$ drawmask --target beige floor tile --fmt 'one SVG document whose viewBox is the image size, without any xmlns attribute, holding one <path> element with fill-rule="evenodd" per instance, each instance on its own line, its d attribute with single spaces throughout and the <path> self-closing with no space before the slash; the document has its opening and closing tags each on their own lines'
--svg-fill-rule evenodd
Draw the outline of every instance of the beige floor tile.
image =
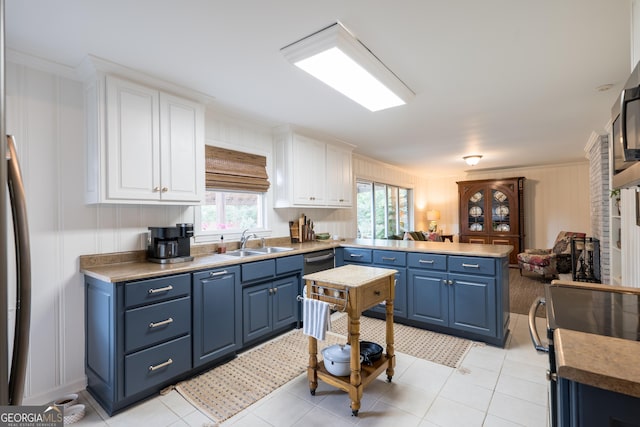
<svg viewBox="0 0 640 427">
<path fill-rule="evenodd" d="M 463 426 L 468 427 L 481 426 L 485 417 L 485 412 L 475 409 L 463 404 L 439 396 L 435 401 L 425 416 L 425 420 L 429 421 L 441 427 L 459 427 Z"/>
<path fill-rule="evenodd" d="M 516 423 L 511 421 L 500 418 L 491 414 L 488 414 L 485 419 L 483 427 L 522 427 L 523 424 Z"/>
<path fill-rule="evenodd" d="M 542 365 L 534 365 L 517 361 L 506 359 L 503 365 L 501 375 L 507 375 L 518 378 L 545 385 L 549 385 L 546 379 L 546 367 Z"/>
<path fill-rule="evenodd" d="M 445 384 L 439 395 L 440 396 L 481 411 L 486 412 L 489 406 L 493 394 L 493 390 L 476 385 L 461 376 L 451 376 Z"/>
<path fill-rule="evenodd" d="M 449 376 L 455 369 L 424 360 L 418 358 L 414 363 L 410 365 L 402 375 L 394 377 L 393 381 L 399 384 L 407 384 L 424 390 L 431 393 L 438 393 L 441 389 Z"/>
<path fill-rule="evenodd" d="M 128 427 L 132 425 L 151 426 L 168 426 L 179 420 L 180 418 L 157 398 L 151 399 L 143 402 L 131 408 L 124 412 L 118 414 L 105 420 L 110 427 Z"/>
<path fill-rule="evenodd" d="M 333 413 L 324 409 L 317 407 L 315 407 L 294 424 L 295 427 L 348 427 L 353 426 L 357 419 L 356 417 L 351 417 L 354 419 L 345 419 L 344 417 L 340 417 Z"/>
<path fill-rule="evenodd" d="M 251 410 L 252 413 L 269 423 L 275 426 L 280 426 L 284 427 L 293 425 L 314 407 L 314 406 L 305 400 L 297 397 L 285 392 L 276 392 L 257 403 L 255 408 Z"/>
<path fill-rule="evenodd" d="M 505 374 L 501 375 L 496 386 L 496 392 L 497 392 L 511 396 L 544 406 L 545 406 L 548 398 L 548 384 L 541 384 L 537 382 L 533 382 Z"/>
<path fill-rule="evenodd" d="M 409 385 L 403 385 L 393 384 L 389 391 L 380 398 L 379 401 L 383 402 L 407 412 L 408 412 L 420 418 L 424 417 L 437 395 Z"/>
<path fill-rule="evenodd" d="M 393 427 L 416 427 L 421 423 L 421 418 L 416 416 L 397 407 L 393 406 L 381 401 L 377 401 L 370 410 L 362 413 L 358 416 L 358 426 L 374 427 L 378 426 L 383 427 L 395 426 Z"/>
<path fill-rule="evenodd" d="M 495 392 L 489 408 L 488 413 L 497 417 L 526 426 L 537 427 L 541 427 L 546 426 L 547 418 L 547 411 L 545 406 L 536 404 L 501 393 Z"/>
</svg>

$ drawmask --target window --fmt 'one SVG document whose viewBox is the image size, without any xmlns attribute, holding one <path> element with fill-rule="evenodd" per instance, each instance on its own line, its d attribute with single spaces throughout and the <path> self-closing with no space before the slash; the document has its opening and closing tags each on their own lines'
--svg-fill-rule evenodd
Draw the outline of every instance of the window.
<svg viewBox="0 0 640 427">
<path fill-rule="evenodd" d="M 248 228 L 253 230 L 264 228 L 264 220 L 263 195 L 259 193 L 250 193 L 207 190 L 204 204 L 200 206 L 199 232 L 218 233 L 224 231 L 241 231 Z"/>
<path fill-rule="evenodd" d="M 387 238 L 392 235 L 396 235 L 408 231 L 411 221 L 410 217 L 411 195 L 411 190 L 406 188 L 361 180 L 357 180 L 357 230 L 359 238 Z"/>
<path fill-rule="evenodd" d="M 264 196 L 269 187 L 268 177 L 266 171 L 266 157 L 207 145 L 205 149 L 206 165 L 206 185 L 205 201 L 196 211 L 196 235 L 199 241 L 205 241 L 212 238 L 206 235 L 230 234 L 239 233 L 246 229 L 254 231 L 266 228 L 265 219 Z"/>
</svg>

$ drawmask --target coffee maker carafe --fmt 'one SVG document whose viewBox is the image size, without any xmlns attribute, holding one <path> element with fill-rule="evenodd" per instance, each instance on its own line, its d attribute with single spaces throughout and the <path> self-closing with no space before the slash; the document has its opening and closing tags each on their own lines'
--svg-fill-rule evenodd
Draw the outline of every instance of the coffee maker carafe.
<svg viewBox="0 0 640 427">
<path fill-rule="evenodd" d="M 193 257 L 190 254 L 190 239 L 193 235 L 193 224 L 181 223 L 173 227 L 148 227 L 148 232 L 147 259 L 152 262 L 161 263 L 175 263 L 179 262 L 192 261 Z"/>
</svg>

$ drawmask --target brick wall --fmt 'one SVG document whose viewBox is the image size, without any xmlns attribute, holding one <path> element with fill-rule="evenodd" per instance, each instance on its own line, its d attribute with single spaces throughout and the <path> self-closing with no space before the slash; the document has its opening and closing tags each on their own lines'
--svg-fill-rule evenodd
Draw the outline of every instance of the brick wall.
<svg viewBox="0 0 640 427">
<path fill-rule="evenodd" d="M 588 146 L 587 156 L 590 163 L 590 195 L 591 217 L 591 228 L 593 236 L 600 240 L 600 261 L 601 283 L 610 283 L 610 230 L 609 213 L 610 209 L 609 186 L 609 170 L 608 135 L 597 135 Z"/>
</svg>

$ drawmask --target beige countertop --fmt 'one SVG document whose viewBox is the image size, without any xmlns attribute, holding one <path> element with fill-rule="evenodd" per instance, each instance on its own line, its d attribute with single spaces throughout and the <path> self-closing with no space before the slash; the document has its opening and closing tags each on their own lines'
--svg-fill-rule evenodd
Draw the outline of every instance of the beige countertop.
<svg viewBox="0 0 640 427">
<path fill-rule="evenodd" d="M 373 281 L 396 274 L 396 270 L 385 268 L 380 268 L 367 266 L 353 265 L 350 264 L 332 269 L 310 274 L 303 276 L 303 279 L 320 282 L 324 282 L 353 288 L 365 285 Z"/>
<path fill-rule="evenodd" d="M 557 366 L 557 375 L 563 378 L 596 387 L 640 398 L 640 365 L 637 360 L 640 353 L 640 342 L 562 329 L 555 329 L 554 334 L 554 342 Z"/>
<path fill-rule="evenodd" d="M 502 245 L 492 245 L 440 242 L 413 241 L 395 240 L 347 239 L 339 241 L 319 241 L 296 244 L 278 242 L 277 246 L 293 248 L 291 251 L 247 257 L 240 257 L 223 254 L 203 253 L 199 245 L 192 246 L 193 261 L 173 264 L 159 264 L 146 261 L 145 251 L 136 251 L 117 253 L 90 255 L 80 256 L 80 272 L 103 281 L 114 283 L 177 274 L 250 262 L 317 251 L 341 246 L 388 250 L 405 251 L 498 258 L 507 257 L 512 250 L 512 246 Z"/>
<path fill-rule="evenodd" d="M 425 252 L 443 254 L 501 258 L 506 257 L 512 252 L 514 246 L 506 245 L 497 245 L 479 244 L 425 241 L 369 239 L 348 239 L 339 243 L 342 247 L 357 247 L 386 250 Z"/>
</svg>

